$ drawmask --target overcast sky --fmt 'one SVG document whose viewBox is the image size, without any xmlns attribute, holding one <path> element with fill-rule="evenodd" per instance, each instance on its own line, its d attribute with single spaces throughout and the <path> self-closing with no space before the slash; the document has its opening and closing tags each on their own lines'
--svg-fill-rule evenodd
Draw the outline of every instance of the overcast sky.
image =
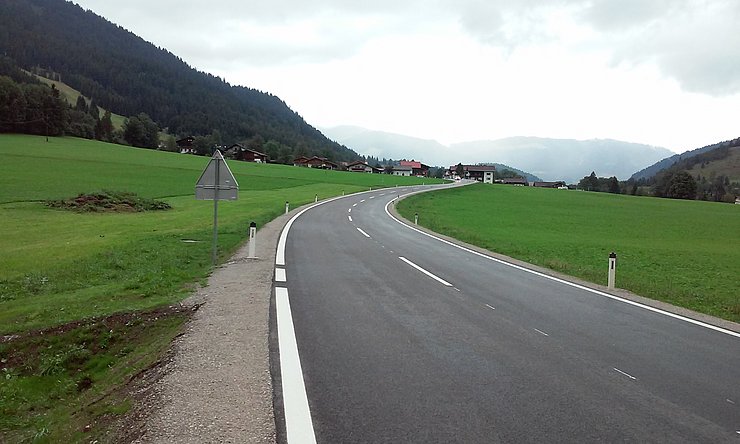
<svg viewBox="0 0 740 444">
<path fill-rule="evenodd" d="M 520 136 L 586 139 L 610 138 L 665 147 L 678 152 L 740 136 L 740 0 L 309 0 L 124 0 L 76 0 L 79 4 L 178 56 L 197 69 L 220 76 L 230 83 L 247 86 L 277 95 L 314 126 L 354 125 L 447 143 Z"/>
</svg>

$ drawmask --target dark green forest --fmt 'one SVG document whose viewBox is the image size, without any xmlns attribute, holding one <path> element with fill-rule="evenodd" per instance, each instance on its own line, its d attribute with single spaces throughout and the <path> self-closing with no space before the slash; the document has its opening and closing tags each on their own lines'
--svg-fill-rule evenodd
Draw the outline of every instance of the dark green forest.
<svg viewBox="0 0 740 444">
<path fill-rule="evenodd" d="M 0 0 L 0 53 L 18 67 L 65 83 L 94 101 L 97 106 L 123 116 L 148 116 L 162 129 L 178 137 L 190 135 L 205 137 L 216 133 L 224 143 L 251 140 L 273 141 L 283 149 L 284 157 L 289 157 L 286 151 L 328 157 L 336 161 L 360 159 L 357 153 L 328 139 L 305 121 L 276 96 L 246 87 L 231 85 L 218 77 L 195 70 L 180 58 L 162 48 L 158 48 L 124 29 L 91 12 L 63 0 Z M 30 85 L 29 80 L 11 77 L 15 82 Z"/>
</svg>

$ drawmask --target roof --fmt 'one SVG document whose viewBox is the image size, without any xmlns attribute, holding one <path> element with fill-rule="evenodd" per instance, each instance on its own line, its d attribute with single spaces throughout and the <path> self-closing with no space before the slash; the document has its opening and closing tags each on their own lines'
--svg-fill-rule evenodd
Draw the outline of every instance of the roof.
<svg viewBox="0 0 740 444">
<path fill-rule="evenodd" d="M 235 148 L 243 152 L 251 152 L 260 156 L 262 156 L 266 157 L 268 156 L 264 153 L 259 152 L 255 150 L 245 147 L 242 145 L 237 143 L 229 147 L 229 151 Z"/>
<path fill-rule="evenodd" d="M 403 161 L 399 161 L 400 166 L 404 166 L 419 169 L 429 168 L 429 166 L 422 163 L 421 162 L 412 160 L 413 161 L 409 161 L 401 160 Z"/>
<path fill-rule="evenodd" d="M 464 171 L 479 171 L 483 172 L 488 171 L 494 171 L 496 170 L 495 166 L 487 165 L 462 165 Z M 454 171 L 456 170 L 457 166 L 458 165 L 453 165 L 451 166 L 450 166 L 449 170 Z"/>
<path fill-rule="evenodd" d="M 399 166 L 392 166 L 393 170 L 402 171 L 411 171 L 413 168 L 410 166 L 401 165 Z"/>
</svg>

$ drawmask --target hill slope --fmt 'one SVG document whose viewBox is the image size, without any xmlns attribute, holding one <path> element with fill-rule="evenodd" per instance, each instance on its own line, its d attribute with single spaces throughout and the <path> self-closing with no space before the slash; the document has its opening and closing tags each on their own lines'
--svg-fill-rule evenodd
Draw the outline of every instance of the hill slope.
<svg viewBox="0 0 740 444">
<path fill-rule="evenodd" d="M 218 129 L 226 143 L 259 135 L 265 140 L 275 140 L 301 153 L 330 155 L 338 160 L 351 160 L 359 157 L 355 152 L 327 139 L 317 130 L 309 125 L 278 97 L 245 87 L 231 85 L 217 77 L 197 71 L 176 56 L 147 42 L 131 33 L 76 5 L 62 0 L 0 0 L 0 15 L 3 25 L 0 35 L 0 48 L 22 68 L 41 67 L 61 77 L 64 82 L 88 97 L 94 98 L 98 105 L 119 114 L 128 116 L 143 112 L 148 114 L 161 126 L 178 135 L 207 135 Z"/>
<path fill-rule="evenodd" d="M 633 174 L 631 178 L 635 180 L 646 179 L 652 178 L 661 171 L 669 168 L 678 162 L 687 161 L 692 158 L 718 149 L 723 147 L 740 146 L 740 138 L 730 141 L 728 141 L 706 146 L 685 152 L 681 154 L 676 154 L 661 160 L 652 165 Z M 732 177 L 737 176 L 737 179 L 740 180 L 740 171 L 726 171 L 722 174 Z M 695 163 L 690 161 L 690 163 Z"/>
</svg>

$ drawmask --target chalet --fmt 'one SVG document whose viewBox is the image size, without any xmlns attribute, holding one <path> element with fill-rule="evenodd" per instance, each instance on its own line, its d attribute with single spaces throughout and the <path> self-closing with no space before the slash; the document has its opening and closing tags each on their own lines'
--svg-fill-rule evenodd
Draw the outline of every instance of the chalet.
<svg viewBox="0 0 740 444">
<path fill-rule="evenodd" d="M 423 177 L 427 177 L 429 173 L 429 166 L 417 161 L 411 160 L 413 161 L 407 161 L 403 160 L 398 163 L 402 167 L 411 167 L 412 169 L 411 175 Z"/>
<path fill-rule="evenodd" d="M 502 184 L 518 186 L 528 186 L 529 184 L 526 178 L 505 178 L 500 181 Z"/>
<path fill-rule="evenodd" d="M 495 175 L 495 166 L 485 165 L 462 165 L 464 174 L 464 178 L 474 180 L 485 183 L 494 183 Z M 453 177 L 457 175 L 457 166 L 452 164 L 446 174 L 450 177 Z"/>
<path fill-rule="evenodd" d="M 269 159 L 268 155 L 246 147 L 240 144 L 234 144 L 227 149 L 224 153 L 224 157 L 242 161 L 261 163 L 267 163 Z"/>
<path fill-rule="evenodd" d="M 394 166 L 393 165 L 391 174 L 395 176 L 411 176 L 413 173 L 413 168 L 410 166 Z"/>
<path fill-rule="evenodd" d="M 293 164 L 294 166 L 314 168 L 324 169 L 331 170 L 338 170 L 338 164 L 333 162 L 328 159 L 314 156 L 310 158 L 304 157 L 299 157 L 294 160 Z"/>
<path fill-rule="evenodd" d="M 197 154 L 194 144 L 195 139 L 192 135 L 187 137 L 183 138 L 176 141 L 176 145 L 179 152 L 183 154 Z"/>
<path fill-rule="evenodd" d="M 383 169 L 376 168 L 369 165 L 365 162 L 360 161 L 357 161 L 346 164 L 346 170 L 352 172 L 375 173 L 381 173 Z"/>
</svg>

